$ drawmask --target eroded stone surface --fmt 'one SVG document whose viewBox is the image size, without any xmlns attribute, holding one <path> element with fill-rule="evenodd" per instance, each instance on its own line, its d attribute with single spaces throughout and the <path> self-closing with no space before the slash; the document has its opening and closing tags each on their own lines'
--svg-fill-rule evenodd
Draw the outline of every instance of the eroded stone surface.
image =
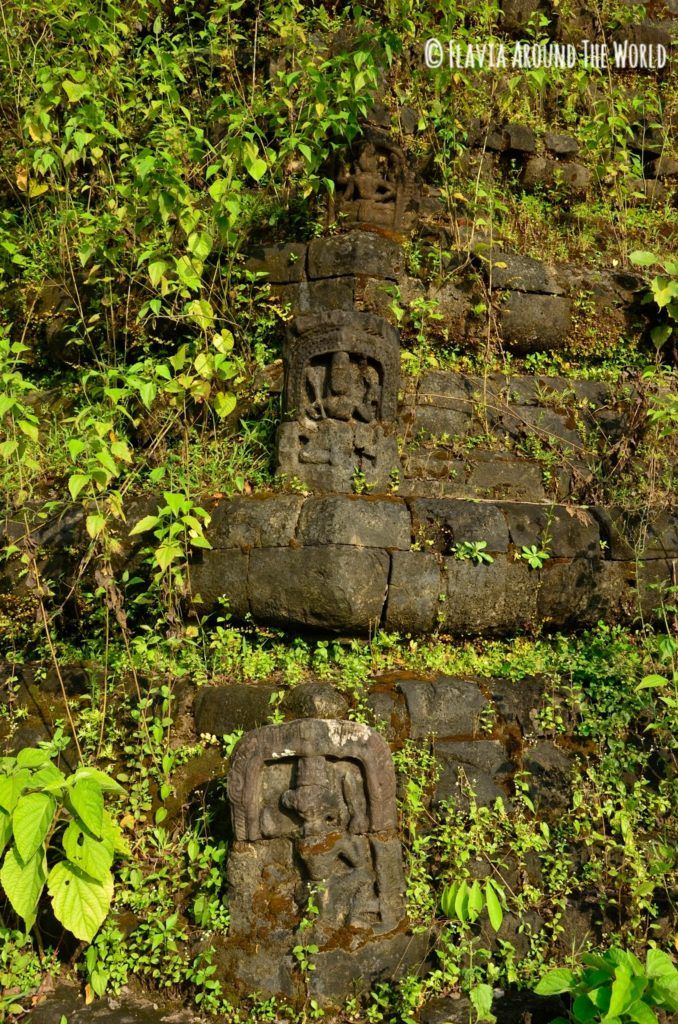
<svg viewBox="0 0 678 1024">
<path fill-rule="evenodd" d="M 284 349 L 285 375 L 284 400 L 284 420 L 278 432 L 278 471 L 303 481 L 320 491 L 351 491 L 357 474 L 361 474 L 366 484 L 384 494 L 393 475 L 400 467 L 395 434 L 399 372 L 399 340 L 397 330 L 373 314 L 335 311 L 297 318 L 290 327 Z"/>
<path fill-rule="evenodd" d="M 292 954 L 295 944 L 318 946 L 315 970 L 307 978 L 314 996 L 329 1003 L 351 993 L 356 975 L 367 985 L 378 977 L 393 976 L 412 939 L 406 932 L 402 852 L 396 829 L 395 774 L 389 748 L 383 738 L 364 724 L 337 720 L 306 719 L 259 729 L 245 735 L 235 749 L 227 784 L 235 837 L 228 864 L 231 918 L 229 936 L 219 957 L 228 985 L 246 992 L 256 990 L 266 995 L 281 994 L 294 997 L 304 988 Z"/>
</svg>

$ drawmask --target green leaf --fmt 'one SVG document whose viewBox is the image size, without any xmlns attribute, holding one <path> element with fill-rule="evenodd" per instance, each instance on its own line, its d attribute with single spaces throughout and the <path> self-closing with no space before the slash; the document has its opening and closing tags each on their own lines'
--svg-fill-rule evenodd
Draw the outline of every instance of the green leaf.
<svg viewBox="0 0 678 1024">
<path fill-rule="evenodd" d="M 457 892 L 458 886 L 456 883 L 445 887 L 441 895 L 441 909 L 447 918 L 452 919 L 454 915 L 454 904 Z"/>
<path fill-rule="evenodd" d="M 230 392 L 217 392 L 214 397 L 213 404 L 218 417 L 222 419 L 226 418 L 232 413 L 236 406 L 236 395 Z"/>
<path fill-rule="evenodd" d="M 0 875 L 0 882 L 14 910 L 24 921 L 27 931 L 33 926 L 37 915 L 38 904 L 45 882 L 45 852 L 39 849 L 27 863 L 22 861 L 14 845 L 7 852 Z"/>
<path fill-rule="evenodd" d="M 60 922 L 77 938 L 90 943 L 107 916 L 113 894 L 113 879 L 110 871 L 104 880 L 92 879 L 69 861 L 62 861 L 53 867 L 49 874 L 47 883 L 55 915 Z"/>
<path fill-rule="evenodd" d="M 33 768 L 41 766 L 50 761 L 50 756 L 48 752 L 34 747 L 26 747 L 18 752 L 16 762 L 18 767 L 23 768 Z"/>
<path fill-rule="evenodd" d="M 493 989 L 491 985 L 487 984 L 478 984 L 469 993 L 470 999 L 476 1011 L 478 1021 L 494 1022 L 496 1018 L 491 1011 L 493 999 Z"/>
<path fill-rule="evenodd" d="M 181 557 L 183 553 L 181 546 L 174 543 L 165 542 L 158 547 L 154 554 L 155 560 L 159 568 L 164 572 L 172 565 L 172 563 Z"/>
<path fill-rule="evenodd" d="M 480 883 L 476 878 L 470 890 L 468 902 L 469 917 L 473 921 L 478 917 L 482 911 L 483 907 L 483 898 Z"/>
<path fill-rule="evenodd" d="M 545 996 L 559 994 L 572 991 L 575 989 L 577 982 L 575 974 L 572 970 L 561 968 L 552 971 L 545 975 L 539 982 L 534 990 L 536 994 Z"/>
<path fill-rule="evenodd" d="M 24 768 L 14 774 L 0 778 L 0 807 L 9 813 L 13 811 L 22 792 L 28 783 L 30 778 L 30 774 L 28 770 Z"/>
<path fill-rule="evenodd" d="M 198 258 L 202 263 L 211 252 L 213 242 L 212 237 L 208 232 L 204 231 L 190 233 L 187 242 L 189 251 Z"/>
<path fill-rule="evenodd" d="M 145 532 L 153 529 L 160 523 L 160 517 L 148 515 L 139 520 L 129 533 L 129 536 L 131 536 Z"/>
<path fill-rule="evenodd" d="M 95 768 L 85 766 L 77 770 L 76 775 L 77 779 L 92 779 L 96 781 L 101 789 L 102 793 L 110 792 L 122 795 L 125 794 L 124 788 L 116 781 L 103 771 Z M 104 817 L 107 817 L 105 812 Z"/>
<path fill-rule="evenodd" d="M 102 789 L 98 781 L 92 778 L 78 777 L 69 794 L 71 804 L 77 815 L 88 830 L 97 838 L 101 837 L 104 806 Z"/>
<path fill-rule="evenodd" d="M 572 1008 L 574 1019 L 581 1024 L 585 1024 L 598 1018 L 598 1011 L 587 994 L 581 994 L 574 1000 Z"/>
<path fill-rule="evenodd" d="M 68 80 L 63 80 L 62 86 L 67 95 L 69 102 L 74 103 L 89 95 L 90 90 L 89 85 L 85 83 L 81 84 Z"/>
<path fill-rule="evenodd" d="M 163 498 L 173 515 L 179 515 L 182 510 L 183 510 L 187 500 L 183 494 L 171 492 L 163 492 Z"/>
<path fill-rule="evenodd" d="M 500 929 L 503 919 L 503 911 L 499 899 L 492 883 L 488 880 L 485 886 L 485 897 L 489 919 L 492 928 L 496 932 Z"/>
<path fill-rule="evenodd" d="M 10 814 L 4 810 L 0 808 L 0 855 L 2 854 L 12 837 L 12 819 Z"/>
<path fill-rule="evenodd" d="M 653 253 L 649 251 L 639 251 L 630 252 L 629 259 L 631 263 L 637 266 L 649 266 L 657 262 L 657 256 Z"/>
<path fill-rule="evenodd" d="M 159 284 L 168 268 L 168 264 L 162 260 L 156 260 L 148 265 L 147 269 L 151 283 L 155 288 Z"/>
<path fill-rule="evenodd" d="M 246 170 L 255 181 L 259 182 L 267 170 L 267 165 L 265 161 L 258 156 L 249 159 L 245 159 Z"/>
<path fill-rule="evenodd" d="M 469 888 L 467 882 L 463 881 L 460 885 L 455 898 L 455 913 L 457 917 L 462 923 L 466 923 L 468 919 L 468 904 Z"/>
<path fill-rule="evenodd" d="M 69 861 L 88 875 L 94 879 L 103 881 L 107 879 L 114 857 L 114 850 L 113 843 L 106 838 L 97 839 L 87 833 L 76 821 L 72 821 L 64 833 L 62 841 L 63 848 Z"/>
<path fill-rule="evenodd" d="M 21 419 L 16 423 L 21 431 L 32 440 L 36 442 L 39 440 L 39 430 L 37 425 L 25 419 Z"/>
<path fill-rule="evenodd" d="M 73 501 L 76 501 L 79 495 L 85 487 L 87 487 L 90 482 L 90 478 L 88 475 L 80 474 L 74 474 L 69 477 L 68 487 Z"/>
<path fill-rule="evenodd" d="M 646 689 L 663 688 L 668 686 L 668 680 L 663 676 L 657 674 L 653 674 L 644 677 L 641 682 L 636 688 L 636 691 L 640 691 Z"/>
<path fill-rule="evenodd" d="M 626 1017 L 635 1024 L 658 1024 L 658 1018 L 649 1006 L 641 999 L 631 1004 L 626 1012 Z"/>
<path fill-rule="evenodd" d="M 648 949 L 646 957 L 646 974 L 650 978 L 678 977 L 678 972 L 671 958 L 667 953 L 655 948 Z"/>
<path fill-rule="evenodd" d="M 16 805 L 12 818 L 12 829 L 17 850 L 23 862 L 29 861 L 44 842 L 55 814 L 56 808 L 56 800 L 47 793 L 35 792 L 21 796 Z"/>
<path fill-rule="evenodd" d="M 106 519 L 104 515 L 100 514 L 91 514 L 86 517 L 86 530 L 91 539 L 95 539 L 104 530 L 106 523 Z"/>
</svg>

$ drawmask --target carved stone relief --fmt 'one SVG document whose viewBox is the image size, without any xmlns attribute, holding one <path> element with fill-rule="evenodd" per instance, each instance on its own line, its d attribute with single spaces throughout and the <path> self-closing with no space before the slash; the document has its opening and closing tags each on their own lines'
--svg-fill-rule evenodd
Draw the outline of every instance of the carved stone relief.
<svg viewBox="0 0 678 1024">
<path fill-rule="evenodd" d="M 336 196 L 329 216 L 346 224 L 406 233 L 413 229 L 417 220 L 418 194 L 414 173 L 410 168 L 403 151 L 386 133 L 369 130 L 349 156 L 348 162 L 340 166 L 335 177 Z"/>
<path fill-rule="evenodd" d="M 278 471 L 298 478 L 316 488 L 324 490 L 351 491 L 356 472 L 364 473 L 366 483 L 386 489 L 391 474 L 399 465 L 395 435 L 397 405 L 399 348 L 397 331 L 381 319 L 370 314 L 335 310 L 330 312 L 297 318 L 290 327 L 284 350 L 285 374 L 284 401 L 284 421 L 278 435 Z"/>
<path fill-rule="evenodd" d="M 376 964 L 380 971 L 396 968 L 395 951 L 401 959 L 407 941 L 401 844 L 396 829 L 395 774 L 388 745 L 378 733 L 362 724 L 335 720 L 306 719 L 265 727 L 246 734 L 237 745 L 227 781 L 235 839 L 230 852 L 228 870 L 230 919 L 229 940 L 248 951 L 229 964 L 245 988 L 256 980 L 259 990 L 293 995 L 295 972 L 290 953 L 296 945 L 316 946 L 316 971 L 309 977 L 318 996 L 335 995 L 346 986 L 346 964 Z M 386 955 L 380 967 L 379 949 Z"/>
</svg>

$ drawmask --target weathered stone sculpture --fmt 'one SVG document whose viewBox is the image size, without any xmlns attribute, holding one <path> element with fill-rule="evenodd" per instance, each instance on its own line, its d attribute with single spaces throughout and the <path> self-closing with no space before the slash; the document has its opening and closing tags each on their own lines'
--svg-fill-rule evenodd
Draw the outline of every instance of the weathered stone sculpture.
<svg viewBox="0 0 678 1024">
<path fill-rule="evenodd" d="M 402 854 L 397 832 L 394 770 L 388 745 L 376 731 L 355 722 L 303 718 L 283 725 L 266 726 L 244 735 L 234 753 L 227 784 L 235 837 L 228 864 L 230 923 L 227 947 L 221 953 L 223 979 L 239 993 L 279 994 L 301 998 L 309 992 L 323 1002 L 340 999 L 363 986 L 380 977 L 392 977 L 407 962 L 411 938 L 406 931 Z M 303 972 L 292 950 L 315 948 L 311 955 L 314 970 Z"/>
<path fill-rule="evenodd" d="M 391 231 L 401 234 L 411 231 L 415 225 L 417 214 L 417 192 L 414 172 L 409 168 L 404 151 L 385 134 L 372 130 L 360 142 L 348 166 L 341 167 L 336 177 L 336 197 L 330 213 L 331 219 L 338 219 L 344 223 Z"/>
<path fill-rule="evenodd" d="M 296 477 L 314 488 L 326 491 L 351 491 L 356 474 L 364 474 L 364 484 L 382 490 L 387 490 L 391 474 L 400 467 L 395 434 L 399 372 L 399 346 L 397 330 L 378 317 L 365 313 L 335 310 L 296 318 L 290 327 L 284 350 L 285 375 L 284 398 L 284 421 L 278 434 L 278 471 Z"/>
</svg>

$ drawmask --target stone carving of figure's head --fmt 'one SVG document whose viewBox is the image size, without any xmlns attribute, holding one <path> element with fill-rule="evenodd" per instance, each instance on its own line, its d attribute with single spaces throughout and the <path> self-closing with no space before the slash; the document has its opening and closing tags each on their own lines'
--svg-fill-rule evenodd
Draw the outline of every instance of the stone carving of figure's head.
<svg viewBox="0 0 678 1024">
<path fill-rule="evenodd" d="M 358 158 L 358 166 L 361 171 L 376 173 L 378 170 L 378 156 L 376 148 L 371 142 L 363 146 Z"/>
<path fill-rule="evenodd" d="M 282 806 L 293 811 L 302 819 L 303 835 L 314 836 L 345 830 L 348 824 L 350 814 L 342 795 L 332 783 L 328 769 L 328 763 L 324 757 L 316 756 L 307 756 L 298 761 L 296 787 L 286 791 L 282 797 Z"/>
</svg>

